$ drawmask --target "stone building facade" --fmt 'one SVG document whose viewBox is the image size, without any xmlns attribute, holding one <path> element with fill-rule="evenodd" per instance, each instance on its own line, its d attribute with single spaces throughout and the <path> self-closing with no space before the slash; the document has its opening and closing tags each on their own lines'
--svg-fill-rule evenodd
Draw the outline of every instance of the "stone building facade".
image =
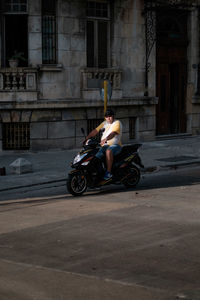
<svg viewBox="0 0 200 300">
<path fill-rule="evenodd" d="M 199 41 L 199 10 L 198 1 L 191 1 L 95 0 L 48 0 L 3 0 L 0 9 L 0 47 L 0 150 L 14 150 L 24 149 L 31 150 L 66 149 L 78 147 L 83 139 L 81 127 L 87 132 L 94 128 L 103 118 L 104 105 L 99 92 L 103 80 L 109 80 L 112 87 L 112 96 L 108 104 L 114 109 L 116 116 L 123 123 L 123 143 L 129 143 L 137 141 L 152 140 L 156 137 L 200 133 L 200 103 L 199 64 L 200 60 Z M 10 58 L 18 58 L 18 66 L 10 66 Z"/>
</svg>

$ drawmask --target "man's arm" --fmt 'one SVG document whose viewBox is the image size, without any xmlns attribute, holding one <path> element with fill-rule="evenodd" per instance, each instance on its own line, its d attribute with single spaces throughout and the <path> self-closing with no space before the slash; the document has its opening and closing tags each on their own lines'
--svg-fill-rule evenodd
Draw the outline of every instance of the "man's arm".
<svg viewBox="0 0 200 300">
<path fill-rule="evenodd" d="M 103 127 L 104 126 L 104 122 L 102 122 L 99 126 L 90 132 L 86 138 L 86 140 L 84 141 L 86 141 L 90 138 L 96 136 Z"/>
<path fill-rule="evenodd" d="M 86 140 L 87 140 L 92 137 L 96 136 L 98 133 L 99 132 L 95 129 L 91 131 L 86 138 Z"/>
<path fill-rule="evenodd" d="M 101 141 L 101 145 L 103 146 L 107 141 L 112 139 L 112 137 L 113 139 L 115 135 L 118 135 L 118 133 L 114 131 L 110 133 L 106 138 Z"/>
</svg>

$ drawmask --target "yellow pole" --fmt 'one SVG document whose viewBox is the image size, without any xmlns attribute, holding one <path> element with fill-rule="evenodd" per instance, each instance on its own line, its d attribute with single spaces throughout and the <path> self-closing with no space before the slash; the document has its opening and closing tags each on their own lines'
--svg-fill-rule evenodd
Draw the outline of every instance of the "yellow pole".
<svg viewBox="0 0 200 300">
<path fill-rule="evenodd" d="M 104 116 L 107 109 L 107 91 L 108 83 L 105 79 L 104 82 Z"/>
</svg>

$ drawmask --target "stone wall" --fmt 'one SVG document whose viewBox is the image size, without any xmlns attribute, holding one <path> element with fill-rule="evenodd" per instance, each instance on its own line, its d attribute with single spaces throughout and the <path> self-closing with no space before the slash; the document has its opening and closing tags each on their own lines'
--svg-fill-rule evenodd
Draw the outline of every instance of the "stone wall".
<svg viewBox="0 0 200 300">
<path fill-rule="evenodd" d="M 64 149 L 79 148 L 84 138 L 81 131 L 82 126 L 87 133 L 87 120 L 94 119 L 103 119 L 103 107 L 102 102 L 95 103 L 95 101 L 81 108 L 72 104 L 72 107 L 67 107 L 66 103 L 62 103 L 64 107 L 56 107 L 46 102 L 46 109 L 28 109 L 25 105 L 23 109 L 8 109 L 0 112 L 0 132 L 1 132 L 1 123 L 20 122 L 26 122 L 30 123 L 30 151 L 57 149 Z M 123 143 L 129 143 L 137 141 L 148 140 L 153 138 L 155 134 L 155 105 L 156 99 L 154 100 L 149 99 L 149 104 L 144 105 L 146 100 L 142 101 L 137 99 L 128 99 L 122 106 L 119 101 L 113 101 L 112 107 L 114 108 L 117 119 L 121 120 L 123 127 Z M 130 141 L 129 132 L 129 118 L 135 117 L 136 121 L 136 126 L 135 139 Z M 2 134 L 0 133 L 0 146 L 2 150 Z"/>
<path fill-rule="evenodd" d="M 112 47 L 112 67 L 119 67 L 122 71 L 122 83 L 123 97 L 142 96 L 144 95 L 145 62 L 145 35 L 144 18 L 142 15 L 142 1 L 138 0 L 132 1 L 115 1 L 114 22 L 114 35 Z"/>
</svg>

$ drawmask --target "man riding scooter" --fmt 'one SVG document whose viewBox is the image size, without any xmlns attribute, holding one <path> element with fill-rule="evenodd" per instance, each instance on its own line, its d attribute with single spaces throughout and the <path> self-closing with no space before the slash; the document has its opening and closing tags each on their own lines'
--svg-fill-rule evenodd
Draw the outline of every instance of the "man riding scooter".
<svg viewBox="0 0 200 300">
<path fill-rule="evenodd" d="M 97 136 L 96 135 L 100 132 L 99 131 L 103 129 L 103 134 L 101 138 L 101 144 L 100 142 L 101 147 L 97 153 L 96 152 L 96 157 L 100 159 L 102 159 L 105 154 L 106 160 L 107 169 L 104 176 L 104 181 L 108 181 L 112 179 L 112 173 L 111 173 L 113 161 L 114 156 L 115 156 L 121 152 L 121 147 L 122 125 L 120 121 L 119 120 L 115 120 L 114 115 L 114 111 L 113 113 L 112 109 L 108 109 L 105 113 L 105 121 L 104 121 L 96 128 L 90 132 L 86 138 L 86 142 L 89 138 Z"/>
</svg>

